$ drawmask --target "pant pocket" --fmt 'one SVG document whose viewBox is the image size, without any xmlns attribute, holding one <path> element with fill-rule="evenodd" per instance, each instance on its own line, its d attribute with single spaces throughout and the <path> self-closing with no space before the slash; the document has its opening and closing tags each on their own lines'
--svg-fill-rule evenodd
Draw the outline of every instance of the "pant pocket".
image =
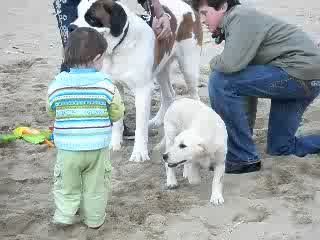
<svg viewBox="0 0 320 240">
<path fill-rule="evenodd" d="M 54 171 L 54 185 L 55 189 L 61 189 L 62 187 L 62 170 L 60 165 L 58 162 L 55 164 Z"/>
<path fill-rule="evenodd" d="M 104 175 L 105 185 L 107 192 L 109 192 L 111 188 L 112 171 L 112 167 L 111 162 L 108 158 L 105 162 L 105 171 Z"/>
</svg>

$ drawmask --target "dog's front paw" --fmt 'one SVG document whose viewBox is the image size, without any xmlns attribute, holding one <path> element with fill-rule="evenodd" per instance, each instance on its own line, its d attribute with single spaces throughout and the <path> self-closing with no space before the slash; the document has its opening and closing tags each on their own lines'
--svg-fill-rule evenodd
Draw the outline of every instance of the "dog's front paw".
<svg viewBox="0 0 320 240">
<path fill-rule="evenodd" d="M 167 189 L 171 190 L 179 188 L 178 187 L 178 183 L 177 182 L 175 183 L 169 183 L 171 184 L 167 183 L 166 185 Z"/>
<path fill-rule="evenodd" d="M 121 135 L 117 134 L 112 134 L 111 143 L 111 149 L 114 151 L 120 151 L 122 142 L 123 140 Z"/>
<path fill-rule="evenodd" d="M 166 185 L 168 189 L 174 189 L 178 188 L 178 185 L 175 175 L 170 175 L 170 173 L 168 177 L 167 175 L 167 181 Z"/>
<path fill-rule="evenodd" d="M 210 203 L 216 205 L 220 205 L 224 203 L 224 199 L 221 193 L 212 193 L 210 200 Z"/>
<path fill-rule="evenodd" d="M 143 162 L 149 160 L 150 160 L 150 158 L 147 150 L 137 151 L 134 150 L 132 153 L 131 157 L 130 157 L 129 161 L 134 162 Z"/>
</svg>

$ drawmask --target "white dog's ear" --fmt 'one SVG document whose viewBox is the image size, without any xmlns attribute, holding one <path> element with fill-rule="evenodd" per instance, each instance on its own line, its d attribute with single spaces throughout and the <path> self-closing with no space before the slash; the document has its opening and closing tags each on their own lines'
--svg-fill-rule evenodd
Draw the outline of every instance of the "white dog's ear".
<svg viewBox="0 0 320 240">
<path fill-rule="evenodd" d="M 197 147 L 197 148 L 200 154 L 207 154 L 208 152 L 207 146 L 206 145 L 202 139 L 199 141 L 198 140 Z"/>
</svg>

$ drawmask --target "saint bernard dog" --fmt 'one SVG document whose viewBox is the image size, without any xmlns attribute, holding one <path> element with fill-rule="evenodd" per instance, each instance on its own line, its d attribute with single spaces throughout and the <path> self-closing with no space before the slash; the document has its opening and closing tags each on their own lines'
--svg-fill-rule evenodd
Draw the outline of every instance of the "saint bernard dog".
<svg viewBox="0 0 320 240">
<path fill-rule="evenodd" d="M 120 1 L 110 0 L 82 0 L 78 6 L 78 17 L 70 26 L 71 30 L 80 27 L 92 27 L 104 35 L 108 43 L 107 54 L 102 71 L 111 75 L 113 80 L 117 85 L 126 86 L 133 92 L 135 98 L 136 120 L 135 141 L 130 161 L 139 162 L 149 160 L 148 147 L 148 127 L 159 127 L 163 122 L 166 111 L 175 98 L 175 93 L 170 82 L 170 66 L 174 59 L 177 59 L 191 98 L 199 99 L 197 87 L 200 70 L 200 57 L 203 34 L 199 15 L 196 14 L 190 6 L 181 0 L 160 0 L 165 12 L 170 15 L 171 28 L 173 33 L 169 39 L 158 41 L 152 28 L 139 16 Z M 152 92 L 154 87 L 154 80 L 159 83 L 161 94 L 161 106 L 155 117 L 149 122 Z M 123 127 L 123 118 L 113 124 L 113 133 L 111 147 L 115 152 L 121 148 Z"/>
</svg>

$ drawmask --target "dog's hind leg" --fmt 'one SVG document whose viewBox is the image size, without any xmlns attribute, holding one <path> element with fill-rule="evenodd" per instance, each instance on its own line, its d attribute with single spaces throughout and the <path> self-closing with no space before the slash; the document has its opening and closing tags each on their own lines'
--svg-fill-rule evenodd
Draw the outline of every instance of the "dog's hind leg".
<svg viewBox="0 0 320 240">
<path fill-rule="evenodd" d="M 224 203 L 224 199 L 222 193 L 223 189 L 223 185 L 222 182 L 225 171 L 225 162 L 226 152 L 225 150 L 221 150 L 216 152 L 214 158 L 215 158 L 216 164 L 214 171 L 214 175 L 212 183 L 212 191 L 210 201 L 212 204 L 217 205 Z"/>
<path fill-rule="evenodd" d="M 170 74 L 170 62 L 168 62 L 166 66 L 160 71 L 157 77 L 157 82 L 159 83 L 160 87 L 161 101 L 161 105 L 159 110 L 154 118 L 150 120 L 149 125 L 149 127 L 153 128 L 157 128 L 161 126 L 163 122 L 164 118 L 164 116 L 168 108 L 174 100 L 175 94 L 173 89 L 169 78 Z"/>
<path fill-rule="evenodd" d="M 188 90 L 190 97 L 197 100 L 200 99 L 198 93 L 198 84 L 200 73 L 200 57 L 201 47 L 197 45 L 196 40 L 194 39 L 187 39 L 180 42 L 177 51 L 177 57 L 180 68 L 185 80 Z"/>
</svg>

